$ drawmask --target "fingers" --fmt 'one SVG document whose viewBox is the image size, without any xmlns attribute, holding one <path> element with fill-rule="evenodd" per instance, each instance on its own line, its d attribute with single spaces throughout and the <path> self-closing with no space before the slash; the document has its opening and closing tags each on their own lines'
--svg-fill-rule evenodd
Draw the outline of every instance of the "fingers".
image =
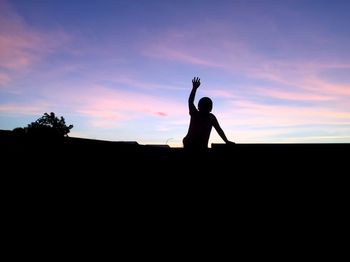
<svg viewBox="0 0 350 262">
<path fill-rule="evenodd" d="M 192 83 L 199 82 L 200 82 L 200 78 L 198 77 L 194 77 L 192 81 Z"/>
</svg>

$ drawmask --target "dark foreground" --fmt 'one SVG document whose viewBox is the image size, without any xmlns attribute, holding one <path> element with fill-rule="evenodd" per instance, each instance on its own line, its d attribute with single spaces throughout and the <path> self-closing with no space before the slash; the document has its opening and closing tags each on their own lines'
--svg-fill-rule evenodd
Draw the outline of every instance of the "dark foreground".
<svg viewBox="0 0 350 262">
<path fill-rule="evenodd" d="M 120 141 L 116 142 L 68 137 L 60 140 L 54 140 L 47 138 L 29 137 L 17 135 L 9 131 L 0 131 L 1 152 L 3 163 L 14 172 L 18 169 L 29 171 L 53 173 L 55 171 L 78 173 L 115 174 L 151 174 L 157 172 L 167 175 L 189 176 L 194 175 L 209 174 L 217 176 L 229 175 L 234 176 L 243 176 L 247 174 L 264 175 L 271 173 L 278 174 L 282 176 L 291 173 L 298 176 L 303 174 L 307 175 L 326 172 L 330 175 L 335 175 L 335 171 L 346 173 L 349 156 L 350 144 L 237 144 L 233 146 L 228 146 L 224 144 L 212 144 L 208 151 L 199 153 L 187 152 L 182 148 L 171 148 L 165 145 L 141 145 L 136 142 Z"/>
<path fill-rule="evenodd" d="M 171 148 L 164 146 L 141 145 L 135 142 L 112 142 L 74 138 L 53 141 L 49 139 L 17 136 L 10 132 L 0 132 L 2 178 L 3 209 L 7 222 L 23 232 L 33 229 L 28 235 L 35 235 L 39 229 L 52 235 L 64 235 L 66 239 L 73 231 L 82 236 L 90 235 L 93 227 L 107 233 L 117 226 L 116 236 L 126 229 L 126 237 L 139 235 L 152 236 L 155 228 L 172 236 L 180 234 L 182 239 L 189 231 L 201 236 L 208 233 L 208 228 L 227 233 L 241 240 L 256 234 L 263 236 L 261 243 L 274 231 L 287 236 L 295 235 L 299 241 L 304 241 L 300 236 L 308 232 L 320 240 L 327 232 L 327 227 L 340 231 L 347 207 L 348 183 L 349 144 L 238 144 L 231 147 L 221 144 L 214 144 L 207 152 L 200 154 L 187 153 L 181 148 Z M 148 236 L 143 243 L 148 242 Z"/>
<path fill-rule="evenodd" d="M 76 138 L 66 138 L 57 141 L 45 138 L 30 138 L 23 136 L 17 136 L 10 132 L 0 132 L 2 171 L 2 179 L 11 179 L 13 185 L 24 190 L 40 189 L 65 195 L 69 193 L 89 194 L 93 193 L 100 195 L 127 192 L 127 197 L 139 196 L 148 196 L 153 194 L 159 199 L 170 194 L 174 197 L 181 197 L 188 194 L 222 196 L 220 201 L 234 197 L 243 200 L 253 198 L 258 202 L 260 197 L 272 196 L 276 200 L 283 195 L 293 198 L 309 194 L 319 197 L 325 193 L 329 196 L 345 193 L 347 188 L 350 144 L 237 144 L 233 146 L 222 144 L 215 144 L 206 152 L 198 154 L 187 152 L 182 148 L 174 148 L 158 145 L 142 145 L 135 142 L 120 141 L 116 142 Z"/>
</svg>

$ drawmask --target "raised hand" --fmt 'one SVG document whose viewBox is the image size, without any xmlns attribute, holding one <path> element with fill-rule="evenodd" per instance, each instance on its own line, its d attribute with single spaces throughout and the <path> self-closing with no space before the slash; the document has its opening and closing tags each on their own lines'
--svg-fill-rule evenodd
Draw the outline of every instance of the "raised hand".
<svg viewBox="0 0 350 262">
<path fill-rule="evenodd" d="M 194 77 L 192 81 L 193 87 L 193 88 L 197 89 L 200 85 L 200 78 L 198 77 Z"/>
</svg>

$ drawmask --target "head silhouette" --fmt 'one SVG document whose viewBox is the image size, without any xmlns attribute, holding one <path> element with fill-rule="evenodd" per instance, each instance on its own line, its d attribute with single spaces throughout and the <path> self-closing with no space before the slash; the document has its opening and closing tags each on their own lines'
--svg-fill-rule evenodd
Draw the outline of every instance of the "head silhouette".
<svg viewBox="0 0 350 262">
<path fill-rule="evenodd" d="M 198 110 L 201 112 L 206 113 L 210 113 L 212 109 L 213 105 L 212 100 L 208 97 L 203 97 L 199 100 L 198 105 Z"/>
</svg>

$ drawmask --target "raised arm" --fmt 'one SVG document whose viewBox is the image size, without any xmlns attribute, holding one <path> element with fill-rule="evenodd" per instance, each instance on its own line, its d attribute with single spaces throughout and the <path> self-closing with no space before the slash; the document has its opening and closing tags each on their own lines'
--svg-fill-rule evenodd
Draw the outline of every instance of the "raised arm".
<svg viewBox="0 0 350 262">
<path fill-rule="evenodd" d="M 196 108 L 194 104 L 195 95 L 197 90 L 200 85 L 200 78 L 198 77 L 194 77 L 192 81 L 192 88 L 188 101 L 189 111 L 190 115 L 194 110 L 195 112 Z"/>
</svg>

